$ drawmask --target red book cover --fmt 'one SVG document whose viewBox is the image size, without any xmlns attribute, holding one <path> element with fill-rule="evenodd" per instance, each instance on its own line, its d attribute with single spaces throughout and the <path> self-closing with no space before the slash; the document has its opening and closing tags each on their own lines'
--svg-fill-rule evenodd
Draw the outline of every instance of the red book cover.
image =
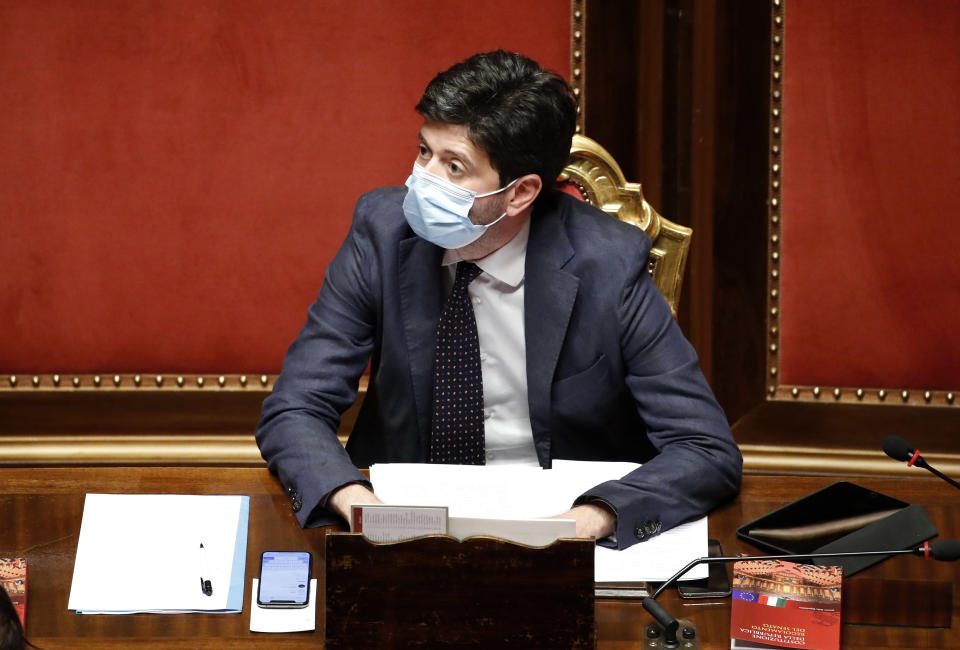
<svg viewBox="0 0 960 650">
<path fill-rule="evenodd" d="M 26 630 L 25 618 L 26 614 L 27 592 L 27 562 L 25 558 L 0 558 L 0 588 L 4 589 L 10 598 L 17 612 L 24 630 Z"/>
<path fill-rule="evenodd" d="M 731 639 L 766 645 L 770 647 L 816 650 L 838 650 L 840 646 L 842 567 L 830 566 L 804 565 L 778 560 L 749 560 L 735 563 L 731 611 Z"/>
</svg>

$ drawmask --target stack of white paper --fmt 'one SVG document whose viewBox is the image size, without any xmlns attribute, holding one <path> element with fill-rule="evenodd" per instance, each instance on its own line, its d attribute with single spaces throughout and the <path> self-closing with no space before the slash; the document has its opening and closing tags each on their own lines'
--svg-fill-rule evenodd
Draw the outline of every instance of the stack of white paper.
<svg viewBox="0 0 960 650">
<path fill-rule="evenodd" d="M 430 464 L 378 464 L 371 467 L 370 476 L 378 497 L 387 503 L 432 506 L 447 506 L 451 517 L 527 519 L 557 515 L 567 511 L 578 496 L 601 482 L 618 479 L 639 467 L 636 463 L 570 461 L 556 460 L 551 470 L 522 466 L 499 465 L 487 466 L 469 466 Z M 622 551 L 597 546 L 595 558 L 595 581 L 599 583 L 665 581 L 691 560 L 708 555 L 707 517 L 677 527 Z M 707 578 L 708 566 L 700 565 L 684 576 L 685 580 Z"/>
<path fill-rule="evenodd" d="M 85 502 L 68 608 L 81 613 L 122 614 L 140 612 L 167 613 L 200 612 L 239 613 L 243 606 L 243 589 L 249 514 L 249 496 L 238 496 L 86 494 Z M 200 576 L 212 583 L 212 594 L 205 595 L 201 587 Z"/>
</svg>

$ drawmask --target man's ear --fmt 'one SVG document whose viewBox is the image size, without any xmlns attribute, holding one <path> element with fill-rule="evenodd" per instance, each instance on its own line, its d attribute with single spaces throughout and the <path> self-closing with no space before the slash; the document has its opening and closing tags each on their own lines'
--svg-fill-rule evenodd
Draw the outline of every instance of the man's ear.
<svg viewBox="0 0 960 650">
<path fill-rule="evenodd" d="M 511 216 L 518 214 L 529 208 L 542 190 L 542 181 L 538 174 L 528 174 L 518 178 L 511 190 L 512 190 L 504 210 Z"/>
</svg>

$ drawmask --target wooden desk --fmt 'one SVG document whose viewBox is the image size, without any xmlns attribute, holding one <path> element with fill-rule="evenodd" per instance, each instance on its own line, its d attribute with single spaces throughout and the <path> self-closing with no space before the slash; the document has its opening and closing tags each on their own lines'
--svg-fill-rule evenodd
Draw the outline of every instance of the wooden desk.
<svg viewBox="0 0 960 650">
<path fill-rule="evenodd" d="M 101 468 L 0 468 L 0 555 L 27 556 L 29 564 L 28 634 L 42 648 L 188 647 L 192 648 L 255 647 L 288 648 L 317 647 L 323 638 L 323 571 L 318 570 L 318 629 L 311 634 L 255 635 L 248 631 L 251 602 L 250 585 L 263 550 L 306 549 L 313 551 L 317 568 L 324 566 L 324 529 L 301 530 L 277 481 L 263 468 Z M 243 614 L 237 615 L 162 615 L 84 616 L 69 612 L 67 605 L 84 497 L 86 492 L 145 493 L 244 494 L 251 496 L 249 537 Z M 912 557 L 890 559 L 850 579 L 870 579 L 953 582 L 953 609 L 950 628 L 938 629 L 844 624 L 843 648 L 960 648 L 960 563 L 925 562 Z M 746 476 L 741 497 L 710 515 L 710 536 L 720 539 L 727 554 L 758 552 L 735 538 L 736 526 L 836 480 L 831 478 Z M 906 501 L 923 505 L 940 531 L 940 537 L 960 537 L 960 492 L 935 479 L 857 479 L 857 483 Z M 639 648 L 649 617 L 637 601 L 597 601 L 596 610 L 600 649 Z M 671 589 L 661 599 L 674 615 L 692 620 L 698 627 L 703 648 L 728 648 L 729 599 L 683 603 Z M 878 604 L 892 594 L 877 593 Z"/>
</svg>

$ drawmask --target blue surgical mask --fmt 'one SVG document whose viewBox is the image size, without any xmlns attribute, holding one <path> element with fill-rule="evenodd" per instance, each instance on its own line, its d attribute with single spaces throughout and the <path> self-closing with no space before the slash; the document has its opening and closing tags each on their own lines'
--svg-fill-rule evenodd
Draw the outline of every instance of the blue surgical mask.
<svg viewBox="0 0 960 650">
<path fill-rule="evenodd" d="M 469 214 L 475 199 L 494 195 L 508 189 L 516 180 L 495 191 L 483 194 L 464 188 L 428 171 L 422 166 L 414 164 L 413 171 L 406 182 L 408 191 L 403 202 L 403 211 L 409 225 L 418 236 L 438 246 L 448 249 L 460 248 L 477 240 L 492 226 L 505 216 L 506 212 L 489 224 L 475 224 L 470 221 Z"/>
</svg>

